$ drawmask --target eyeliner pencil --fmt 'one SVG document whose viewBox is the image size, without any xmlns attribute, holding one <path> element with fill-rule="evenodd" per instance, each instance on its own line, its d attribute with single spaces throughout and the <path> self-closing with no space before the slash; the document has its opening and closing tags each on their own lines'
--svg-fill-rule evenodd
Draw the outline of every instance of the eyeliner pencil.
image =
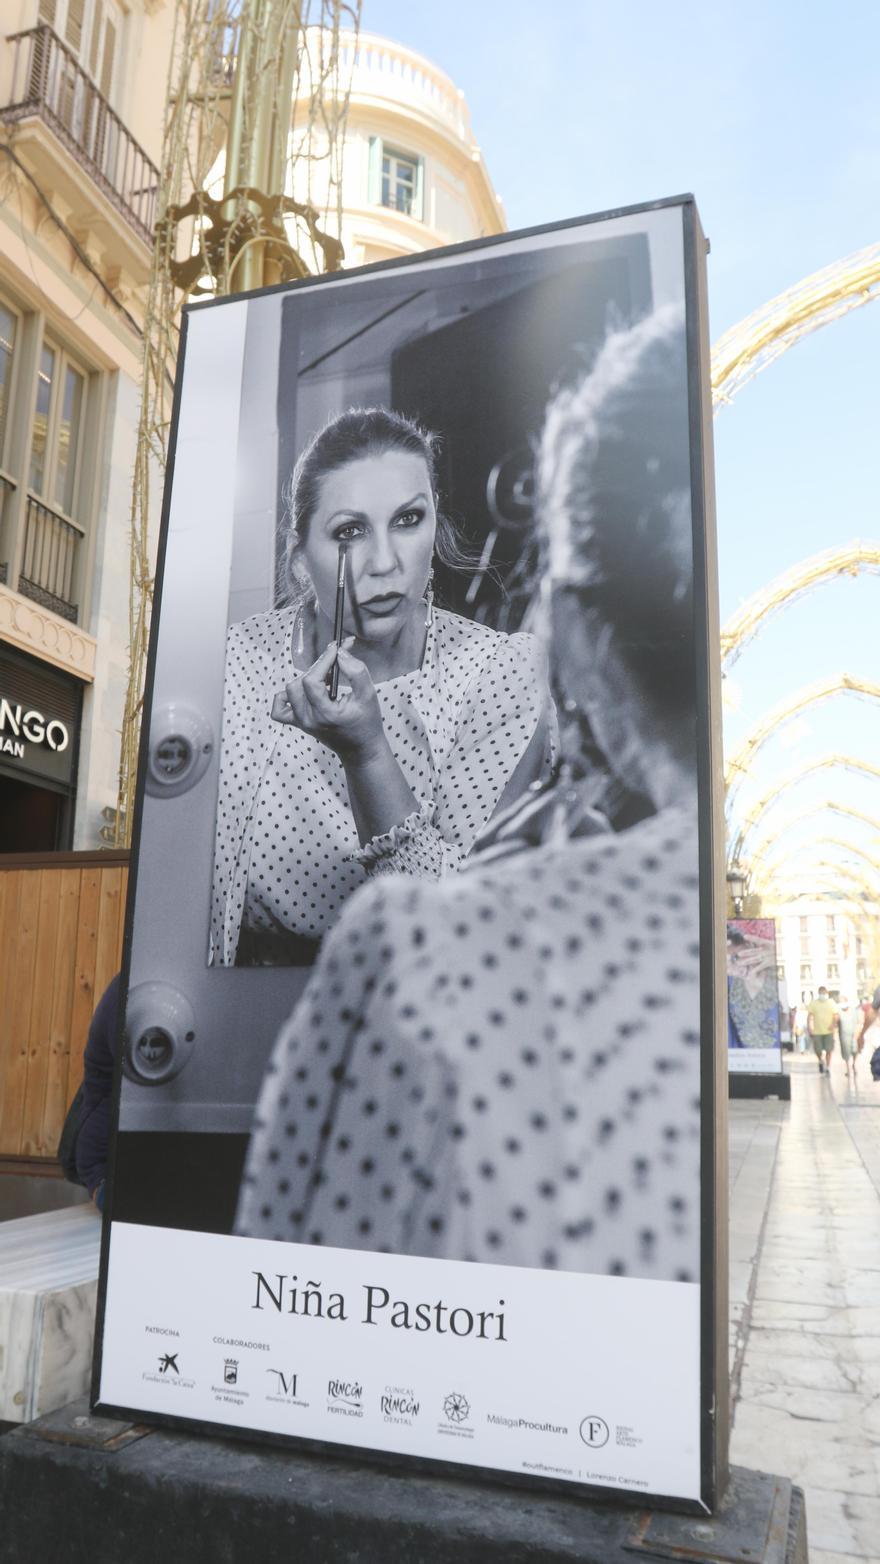
<svg viewBox="0 0 880 1564">
<path fill-rule="evenodd" d="M 345 602 L 345 572 L 346 550 L 345 543 L 340 543 L 338 554 L 337 577 L 334 623 L 334 639 L 338 647 L 342 639 Z M 330 672 L 329 691 L 330 699 L 334 701 L 338 698 L 339 666 L 337 655 Z"/>
</svg>

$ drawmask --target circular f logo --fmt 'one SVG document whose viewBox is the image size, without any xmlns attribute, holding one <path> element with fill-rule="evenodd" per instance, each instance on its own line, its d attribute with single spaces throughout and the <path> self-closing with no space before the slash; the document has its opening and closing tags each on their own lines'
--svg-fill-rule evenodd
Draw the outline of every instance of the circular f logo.
<svg viewBox="0 0 880 1564">
<path fill-rule="evenodd" d="M 600 1448 L 607 1443 L 609 1436 L 609 1429 L 607 1424 L 601 1417 L 593 1415 L 584 1418 L 580 1425 L 579 1431 L 582 1441 L 591 1448 Z"/>
</svg>

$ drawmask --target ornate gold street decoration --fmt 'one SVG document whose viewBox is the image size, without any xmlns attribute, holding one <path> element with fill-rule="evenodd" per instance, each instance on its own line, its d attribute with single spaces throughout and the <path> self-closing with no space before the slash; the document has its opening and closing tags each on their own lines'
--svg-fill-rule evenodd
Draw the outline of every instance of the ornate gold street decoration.
<svg viewBox="0 0 880 1564">
<path fill-rule="evenodd" d="M 200 220 L 198 251 L 170 264 L 172 282 L 189 296 L 216 295 L 215 277 L 224 275 L 233 282 L 239 260 L 250 247 L 260 246 L 264 268 L 272 270 L 273 281 L 286 282 L 312 274 L 301 254 L 290 242 L 284 220 L 290 214 L 303 220 L 314 247 L 323 254 L 325 272 L 339 270 L 343 253 L 342 242 L 320 229 L 318 209 L 285 196 L 267 196 L 253 187 L 237 186 L 225 197 L 216 200 L 202 191 L 195 193 L 183 204 L 170 207 L 164 221 L 174 228 L 194 217 Z M 229 201 L 236 203 L 236 214 L 228 216 Z"/>
</svg>

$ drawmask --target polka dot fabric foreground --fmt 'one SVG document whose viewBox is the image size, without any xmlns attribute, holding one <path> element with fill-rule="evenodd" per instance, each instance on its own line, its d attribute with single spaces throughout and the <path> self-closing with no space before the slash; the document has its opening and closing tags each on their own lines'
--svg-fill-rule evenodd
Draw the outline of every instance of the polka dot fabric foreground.
<svg viewBox="0 0 880 1564">
<path fill-rule="evenodd" d="M 616 837 L 592 837 L 542 849 L 432 885 L 389 877 L 358 892 L 328 942 L 299 1007 L 278 1040 L 259 1102 L 236 1228 L 242 1234 L 362 1249 L 671 1280 L 699 1279 L 700 1104 L 697 850 L 694 811 L 668 810 Z"/>
</svg>

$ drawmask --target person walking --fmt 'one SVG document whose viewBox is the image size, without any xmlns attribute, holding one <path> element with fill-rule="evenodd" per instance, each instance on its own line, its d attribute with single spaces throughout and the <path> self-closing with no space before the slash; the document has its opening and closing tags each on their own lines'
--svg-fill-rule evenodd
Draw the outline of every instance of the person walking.
<svg viewBox="0 0 880 1564">
<path fill-rule="evenodd" d="M 864 1015 L 860 1007 L 852 1007 L 847 996 L 843 995 L 838 1002 L 837 1025 L 838 1041 L 848 1080 L 852 1084 L 856 1084 L 856 1062 L 861 1034 L 864 1023 Z"/>
<path fill-rule="evenodd" d="M 807 1007 L 807 1026 L 817 1058 L 820 1073 L 824 1072 L 826 1068 L 830 1069 L 836 1014 L 835 1006 L 828 994 L 827 988 L 823 985 L 819 987 L 817 995 Z"/>
</svg>

